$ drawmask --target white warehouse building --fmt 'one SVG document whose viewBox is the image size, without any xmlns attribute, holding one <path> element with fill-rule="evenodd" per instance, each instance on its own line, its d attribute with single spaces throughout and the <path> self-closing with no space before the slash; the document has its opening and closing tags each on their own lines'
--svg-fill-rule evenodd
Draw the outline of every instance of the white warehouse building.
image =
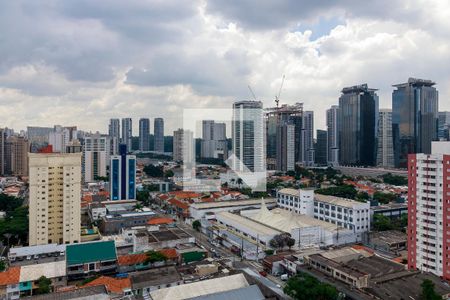
<svg viewBox="0 0 450 300">
<path fill-rule="evenodd" d="M 277 192 L 277 204 L 282 208 L 300 214 L 309 216 L 322 221 L 336 225 L 336 226 L 351 230 L 355 233 L 357 241 L 361 241 L 364 233 L 370 231 L 370 203 L 357 201 L 338 197 L 315 194 L 312 189 L 293 189 L 285 188 Z"/>
</svg>

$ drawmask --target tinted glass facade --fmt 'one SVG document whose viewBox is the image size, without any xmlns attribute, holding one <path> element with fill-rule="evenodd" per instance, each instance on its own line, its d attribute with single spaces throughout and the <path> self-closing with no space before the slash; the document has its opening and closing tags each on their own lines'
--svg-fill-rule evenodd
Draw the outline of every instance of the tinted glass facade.
<svg viewBox="0 0 450 300">
<path fill-rule="evenodd" d="M 372 166 L 376 164 L 376 140 L 378 113 L 378 97 L 374 89 L 369 89 L 366 84 L 342 89 L 342 94 L 339 100 L 339 150 L 340 158 L 339 162 L 341 165 Z"/>
<path fill-rule="evenodd" d="M 397 89 L 393 91 L 392 98 L 392 121 L 394 145 L 394 159 L 396 167 L 407 168 L 407 155 L 413 153 L 431 153 L 431 141 L 437 140 L 438 134 L 438 91 L 432 86 L 436 83 L 432 82 L 433 81 L 410 78 L 407 83 L 395 85 Z"/>
</svg>

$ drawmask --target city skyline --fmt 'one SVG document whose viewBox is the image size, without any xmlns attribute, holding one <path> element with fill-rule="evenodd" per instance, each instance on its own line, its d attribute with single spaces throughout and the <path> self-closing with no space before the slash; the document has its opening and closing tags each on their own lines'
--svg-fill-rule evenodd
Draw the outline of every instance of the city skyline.
<svg viewBox="0 0 450 300">
<path fill-rule="evenodd" d="M 277 4 L 277 9 L 268 3 L 257 5 L 251 1 L 238 4 L 197 1 L 181 5 L 173 2 L 163 3 L 115 3 L 109 4 L 84 2 L 77 5 L 53 2 L 46 5 L 33 5 L 30 10 L 20 1 L 5 3 L 1 13 L 5 40 L 1 49 L 4 59 L 0 65 L 0 77 L 2 84 L 0 99 L 1 113 L 5 116 L 2 126 L 21 130 L 27 125 L 42 126 L 76 123 L 80 130 L 106 132 L 108 119 L 128 117 L 137 118 L 159 116 L 165 118 L 167 133 L 180 127 L 179 121 L 182 108 L 229 107 L 233 102 L 253 98 L 247 88 L 248 83 L 266 107 L 273 106 L 283 73 L 287 76 L 280 98 L 284 103 L 292 104 L 302 102 L 316 113 L 314 128 L 325 129 L 325 110 L 334 103 L 342 88 L 363 82 L 379 90 L 380 108 L 390 108 L 392 85 L 410 77 L 427 78 L 436 82 L 442 99 L 449 98 L 450 76 L 445 67 L 449 61 L 446 48 L 448 28 L 444 1 L 433 1 L 427 4 L 427 18 L 420 13 L 419 5 L 406 5 L 402 1 L 376 2 L 363 10 L 352 4 L 292 3 Z M 442 101 L 441 110 L 450 110 L 450 104 Z M 248 16 L 242 16 L 240 7 L 247 8 Z M 18 44 L 18 34 L 26 40 L 25 44 Z M 62 54 L 68 45 L 72 51 Z M 420 47 L 431 43 L 434 47 Z"/>
</svg>

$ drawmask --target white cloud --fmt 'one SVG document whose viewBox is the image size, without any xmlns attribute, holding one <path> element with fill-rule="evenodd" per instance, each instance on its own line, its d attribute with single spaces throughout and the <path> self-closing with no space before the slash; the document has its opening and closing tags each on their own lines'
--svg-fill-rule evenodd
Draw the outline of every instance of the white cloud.
<svg viewBox="0 0 450 300">
<path fill-rule="evenodd" d="M 316 2 L 301 9 L 298 2 L 281 1 L 277 6 L 264 2 L 239 1 L 240 5 L 234 3 L 162 1 L 115 1 L 108 3 L 87 1 L 75 2 L 48 0 L 46 5 L 35 5 L 19 1 L 1 3 L 0 11 L 0 56 L 0 111 L 2 118 L 0 125 L 22 129 L 29 125 L 74 124 L 85 130 L 106 130 L 108 118 L 131 116 L 136 118 L 164 116 L 169 132 L 181 125 L 181 110 L 185 107 L 230 107 L 234 100 L 252 98 L 246 86 L 251 85 L 258 98 L 263 99 L 266 106 L 271 105 L 280 85 L 282 73 L 287 75 L 281 98 L 286 103 L 305 102 L 305 109 L 315 111 L 316 128 L 324 128 L 325 109 L 336 102 L 343 86 L 366 83 L 379 90 L 381 107 L 390 107 L 392 84 L 406 81 L 410 76 L 435 80 L 439 89 L 442 109 L 450 109 L 447 99 L 450 94 L 449 10 L 445 2 L 436 0 L 380 1 L 365 9 L 349 0 L 336 5 L 329 1 Z M 315 39 L 311 30 L 295 31 L 296 24 L 315 22 L 322 17 L 339 17 L 340 22 L 325 35 Z M 426 14 L 415 8 L 427 6 Z"/>
</svg>

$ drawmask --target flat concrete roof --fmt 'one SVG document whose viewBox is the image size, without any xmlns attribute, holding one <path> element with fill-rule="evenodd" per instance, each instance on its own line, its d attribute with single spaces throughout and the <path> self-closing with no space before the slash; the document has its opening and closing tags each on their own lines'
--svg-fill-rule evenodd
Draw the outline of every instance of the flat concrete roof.
<svg viewBox="0 0 450 300">
<path fill-rule="evenodd" d="M 360 205 L 365 204 L 367 203 L 357 201 L 350 199 L 337 197 L 333 196 L 323 195 L 315 193 L 314 198 L 317 201 L 327 203 L 331 205 L 341 206 L 342 207 L 353 208 L 354 205 Z"/>
<path fill-rule="evenodd" d="M 282 231 L 276 230 L 270 227 L 264 225 L 258 222 L 252 220 L 248 218 L 243 217 L 239 215 L 228 212 L 220 212 L 217 216 L 219 221 L 220 220 L 226 220 L 234 222 L 239 224 L 254 231 L 259 234 L 264 235 L 277 235 L 281 233 L 282 233 Z"/>
<path fill-rule="evenodd" d="M 198 210 L 205 209 L 223 208 L 226 207 L 235 207 L 249 205 L 260 205 L 261 203 L 261 199 L 248 199 L 246 200 L 228 200 L 224 201 L 210 202 L 194 203 L 190 205 L 191 208 L 198 209 Z M 272 198 L 266 198 L 268 199 L 264 199 L 264 200 L 266 204 L 274 204 L 276 203 L 276 199 Z"/>
</svg>

